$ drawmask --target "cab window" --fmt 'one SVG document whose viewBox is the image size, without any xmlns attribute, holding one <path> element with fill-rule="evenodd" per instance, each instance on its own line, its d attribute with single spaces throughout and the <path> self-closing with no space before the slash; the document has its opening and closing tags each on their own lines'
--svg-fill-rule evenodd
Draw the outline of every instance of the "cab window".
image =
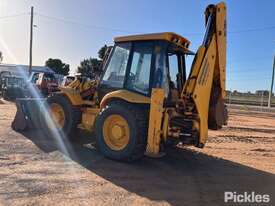
<svg viewBox="0 0 275 206">
<path fill-rule="evenodd" d="M 123 86 L 126 71 L 130 50 L 130 43 L 120 43 L 115 46 L 115 47 L 109 63 L 106 70 L 102 80 L 102 84 L 112 87 L 117 88 L 122 88 Z"/>
<path fill-rule="evenodd" d="M 126 84 L 126 87 L 131 90 L 133 90 L 146 95 L 149 94 L 150 89 L 149 85 L 150 79 L 151 63 L 153 47 L 153 43 L 151 42 L 138 42 L 140 43 L 135 43 L 133 49 L 132 60 Z"/>
<path fill-rule="evenodd" d="M 168 72 L 168 69 L 166 55 L 166 47 L 164 44 L 160 43 L 159 44 L 159 45 L 157 44 L 154 50 L 155 60 L 155 69 L 153 79 L 154 77 L 153 83 L 153 87 L 156 88 L 163 88 L 165 92 L 165 97 L 167 97 L 169 92 Z"/>
<path fill-rule="evenodd" d="M 177 76 L 179 72 L 178 64 L 179 60 L 178 62 L 178 56 L 175 54 L 169 54 L 168 59 L 169 63 L 169 67 L 170 83 L 170 87 L 172 87 L 176 88 L 177 86 Z"/>
</svg>

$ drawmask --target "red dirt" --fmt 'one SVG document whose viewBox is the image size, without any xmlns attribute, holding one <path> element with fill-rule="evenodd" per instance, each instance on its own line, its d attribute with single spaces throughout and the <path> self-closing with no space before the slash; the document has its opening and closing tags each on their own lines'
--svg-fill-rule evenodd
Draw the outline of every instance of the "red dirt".
<svg viewBox="0 0 275 206">
<path fill-rule="evenodd" d="M 198 205 L 223 205 L 224 191 L 248 192 L 253 191 L 260 194 L 270 194 L 273 204 L 275 196 L 274 192 L 275 178 L 275 114 L 231 110 L 229 124 L 222 131 L 209 131 L 209 141 L 204 149 L 196 149 L 192 147 L 183 149 L 179 148 L 168 151 L 167 155 L 160 159 L 151 159 L 146 157 L 139 161 L 131 164 L 120 163 L 106 159 L 94 148 L 93 138 L 82 137 L 79 143 L 71 143 L 65 142 L 66 147 L 69 148 L 67 153 L 61 149 L 53 138 L 42 136 L 40 131 L 35 131 L 21 134 L 11 130 L 10 125 L 15 113 L 15 106 L 11 104 L 0 104 L 0 205 L 109 205 Z"/>
</svg>

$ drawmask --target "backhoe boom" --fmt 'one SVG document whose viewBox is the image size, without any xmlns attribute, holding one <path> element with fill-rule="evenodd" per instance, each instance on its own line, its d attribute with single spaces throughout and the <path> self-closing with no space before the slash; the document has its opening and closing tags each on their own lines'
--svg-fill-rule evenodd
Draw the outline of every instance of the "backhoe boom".
<svg viewBox="0 0 275 206">
<path fill-rule="evenodd" d="M 194 121 L 194 131 L 198 131 L 199 139 L 196 146 L 201 147 L 205 144 L 208 132 L 208 127 L 211 129 L 217 129 L 226 123 L 227 119 L 226 110 L 224 103 L 225 93 L 225 81 L 226 47 L 226 7 L 224 3 L 220 3 L 216 5 L 209 5 L 206 9 L 205 13 L 206 25 L 206 33 L 202 44 L 199 48 L 193 62 L 190 75 L 181 94 L 181 98 L 187 100 L 184 105 L 188 105 L 186 112 L 190 112 L 195 113 L 197 117 Z"/>
</svg>

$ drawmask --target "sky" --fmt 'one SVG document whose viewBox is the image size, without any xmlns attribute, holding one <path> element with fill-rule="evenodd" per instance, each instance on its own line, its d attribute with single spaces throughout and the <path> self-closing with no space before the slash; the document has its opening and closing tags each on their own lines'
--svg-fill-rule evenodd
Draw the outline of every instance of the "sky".
<svg viewBox="0 0 275 206">
<path fill-rule="evenodd" d="M 64 62 L 70 64 L 71 70 L 75 70 L 83 58 L 96 57 L 98 49 L 105 44 L 111 45 L 115 36 L 144 33 L 149 33 L 170 31 L 175 32 L 191 40 L 191 50 L 195 52 L 203 40 L 204 26 L 204 10 L 208 4 L 220 2 L 215 0 L 210 1 L 206 0 L 81 0 L 0 0 L 0 49 L 4 57 L 3 63 L 28 64 L 29 58 L 30 14 L 30 7 L 34 5 L 34 23 L 33 56 L 33 65 L 44 65 L 47 58 L 59 58 Z M 275 0 L 228 0 L 227 5 L 227 23 L 228 27 L 227 50 L 227 72 L 226 81 L 227 89 L 243 91 L 253 91 L 261 89 L 270 89 L 273 59 L 275 52 Z M 193 59 L 188 57 L 188 67 Z"/>
</svg>

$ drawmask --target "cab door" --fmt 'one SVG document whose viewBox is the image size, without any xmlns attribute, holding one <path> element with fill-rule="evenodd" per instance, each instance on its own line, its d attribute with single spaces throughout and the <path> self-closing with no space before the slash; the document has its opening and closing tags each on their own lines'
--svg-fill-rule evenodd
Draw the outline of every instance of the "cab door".
<svg viewBox="0 0 275 206">
<path fill-rule="evenodd" d="M 130 54 L 131 44 L 132 43 L 126 42 L 124 43 L 117 43 L 114 47 L 110 57 L 107 63 L 106 64 L 104 73 L 100 81 L 100 83 L 98 87 L 98 93 L 99 101 L 103 100 L 102 99 L 106 94 L 123 88 L 124 84 L 127 67 Z"/>
<path fill-rule="evenodd" d="M 186 76 L 185 61 L 184 54 L 176 53 L 172 53 L 168 52 L 168 58 L 169 78 L 169 94 L 171 99 L 175 101 L 177 100 L 182 90 L 184 84 L 186 80 Z"/>
</svg>

